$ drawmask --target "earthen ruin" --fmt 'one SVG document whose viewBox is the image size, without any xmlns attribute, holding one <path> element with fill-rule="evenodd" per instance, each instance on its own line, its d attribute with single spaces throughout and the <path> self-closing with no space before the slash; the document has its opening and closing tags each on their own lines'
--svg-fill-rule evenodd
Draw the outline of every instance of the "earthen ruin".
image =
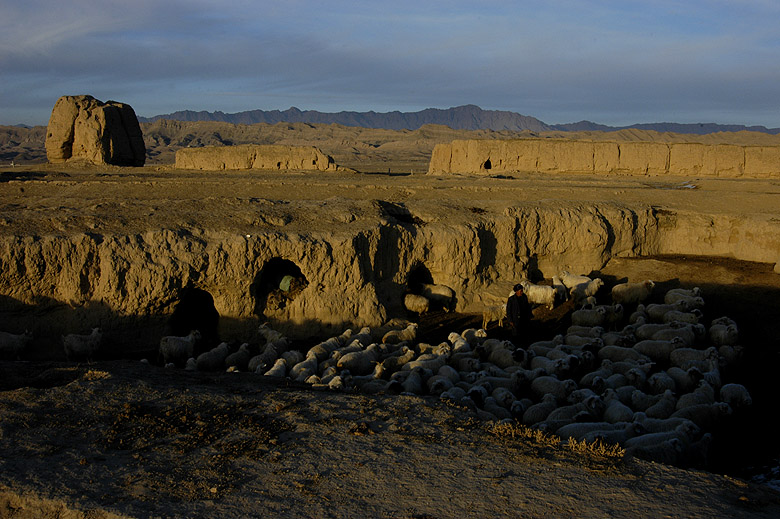
<svg viewBox="0 0 780 519">
<path fill-rule="evenodd" d="M 338 169 L 332 157 L 327 156 L 314 146 L 254 145 L 238 145 L 236 146 L 215 146 L 181 149 L 176 152 L 175 167 L 182 169 L 217 170 L 247 170 L 251 169 L 272 170 L 297 170 L 334 171 Z"/>
<path fill-rule="evenodd" d="M 49 162 L 56 163 L 81 160 L 98 165 L 107 164 L 122 166 L 144 166 L 146 151 L 140 126 L 134 111 L 129 105 L 112 101 L 104 103 L 87 94 L 79 96 L 63 96 L 58 99 L 52 111 L 46 134 L 46 151 Z"/>
<path fill-rule="evenodd" d="M 725 144 L 642 142 L 602 142 L 544 139 L 517 139 L 513 140 L 456 140 L 447 144 L 439 144 L 434 148 L 428 174 L 436 175 L 459 173 L 490 175 L 514 172 L 581 173 L 602 174 L 696 176 L 740 178 L 780 178 L 780 146 L 745 146 Z"/>
</svg>

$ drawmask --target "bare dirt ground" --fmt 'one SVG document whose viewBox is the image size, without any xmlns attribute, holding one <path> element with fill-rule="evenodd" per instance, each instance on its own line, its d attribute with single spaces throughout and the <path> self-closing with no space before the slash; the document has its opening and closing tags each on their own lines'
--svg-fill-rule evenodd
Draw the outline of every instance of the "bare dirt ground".
<svg viewBox="0 0 780 519">
<path fill-rule="evenodd" d="M 610 282 L 648 277 L 666 286 L 701 286 L 710 319 L 726 314 L 739 321 L 747 356 L 736 378 L 745 381 L 755 399 L 754 407 L 718 431 L 709 470 L 688 470 L 637 460 L 572 451 L 512 426 L 480 423 L 472 412 L 425 397 L 320 392 L 284 381 L 265 380 L 253 375 L 192 373 L 145 365 L 133 360 L 102 360 L 89 365 L 47 360 L 0 363 L 0 517 L 406 517 L 410 518 L 483 517 L 780 517 L 780 492 L 749 481 L 751 465 L 777 463 L 776 431 L 770 418 L 777 414 L 775 373 L 780 349 L 775 325 L 780 314 L 780 279 L 770 265 L 715 258 L 666 257 L 614 260 L 597 273 Z M 565 199 L 647 201 L 666 207 L 725 212 L 777 212 L 777 181 L 697 180 L 698 190 L 674 189 L 683 179 L 549 177 L 532 174 L 494 186 L 501 179 L 426 179 L 418 176 L 322 175 L 313 182 L 296 173 L 279 175 L 227 173 L 218 178 L 164 168 L 72 170 L 40 165 L 2 170 L 2 233 L 130 232 L 183 222 L 208 227 L 253 225 L 245 202 L 255 196 L 271 199 L 297 199 L 304 207 L 314 199 L 415 200 L 430 204 L 478 198 L 480 207 L 504 204 L 506 199 Z M 436 313 L 420 323 L 424 335 L 432 341 L 450 331 L 479 323 L 479 315 Z M 537 310 L 538 336 L 546 336 L 567 325 L 564 306 L 550 313 Z M 505 331 L 491 326 L 490 333 L 500 337 Z"/>
</svg>

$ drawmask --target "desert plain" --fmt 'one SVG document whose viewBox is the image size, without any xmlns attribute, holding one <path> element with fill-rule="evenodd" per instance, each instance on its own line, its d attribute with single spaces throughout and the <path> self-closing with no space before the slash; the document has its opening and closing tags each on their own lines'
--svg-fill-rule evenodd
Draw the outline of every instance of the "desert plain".
<svg viewBox="0 0 780 519">
<path fill-rule="evenodd" d="M 25 160 L 0 168 L 1 322 L 5 331 L 31 329 L 41 337 L 21 361 L 0 362 L 0 517 L 248 517 L 296 515 L 306 517 L 778 517 L 780 493 L 750 479 L 762 464 L 777 466 L 778 452 L 770 418 L 776 414 L 780 277 L 780 178 L 732 178 L 640 174 L 592 175 L 526 171 L 496 174 L 426 175 L 433 145 L 460 138 L 511 138 L 499 132 L 459 132 L 437 127 L 402 133 L 314 125 L 227 125 L 161 122 L 142 125 L 149 158 L 145 167 L 46 164 L 34 145 L 27 145 Z M 615 281 L 653 279 L 660 288 L 701 286 L 708 320 L 727 314 L 738 322 L 745 356 L 733 378 L 750 388 L 754 404 L 718 429 L 706 467 L 685 468 L 565 448 L 511 425 L 479 421 L 472 411 L 431 397 L 322 391 L 286 380 L 268 380 L 250 373 L 198 373 L 138 362 L 152 357 L 182 288 L 194 284 L 213 295 L 223 338 L 238 342 L 266 319 L 287 332 L 301 349 L 351 327 L 404 315 L 399 298 L 411 272 L 423 265 L 436 282 L 453 285 L 460 296 L 455 313 L 435 312 L 420 318 L 421 336 L 434 344 L 451 332 L 481 325 L 481 307 L 506 297 L 506 288 L 522 277 L 548 278 L 562 267 Z M 176 148 L 225 143 L 314 144 L 350 171 L 199 171 L 173 168 Z M 264 264 L 275 257 L 293 262 L 305 273 L 311 293 L 277 314 L 264 314 L 257 294 Z M 58 343 L 59 335 L 99 325 L 106 329 L 106 343 L 92 362 L 67 362 Z M 566 329 L 566 311 L 536 311 L 539 338 Z M 774 136 L 744 133 L 714 137 L 735 144 L 778 145 Z M 682 142 L 683 136 L 627 132 L 599 138 Z M 493 324 L 487 332 L 501 338 L 507 332 Z"/>
</svg>

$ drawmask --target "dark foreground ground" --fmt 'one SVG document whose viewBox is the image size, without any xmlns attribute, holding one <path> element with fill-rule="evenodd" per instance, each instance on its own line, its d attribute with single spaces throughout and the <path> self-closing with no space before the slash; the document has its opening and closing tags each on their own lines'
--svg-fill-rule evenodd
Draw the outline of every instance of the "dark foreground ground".
<svg viewBox="0 0 780 519">
<path fill-rule="evenodd" d="M 407 517 L 411 518 L 488 517 L 780 517 L 780 492 L 749 480 L 757 473 L 778 465 L 778 450 L 771 418 L 777 414 L 776 368 L 780 349 L 775 324 L 780 316 L 780 276 L 773 274 L 771 265 L 706 258 L 668 257 L 613 261 L 597 274 L 610 282 L 646 276 L 659 280 L 661 288 L 701 286 L 707 306 L 707 319 L 728 315 L 738 321 L 746 355 L 734 378 L 748 386 L 754 398 L 753 407 L 714 431 L 715 439 L 707 470 L 688 470 L 587 450 L 574 451 L 516 426 L 479 422 L 471 411 L 425 397 L 317 392 L 303 385 L 238 373 L 194 373 L 141 364 L 136 360 L 102 360 L 89 365 L 49 361 L 0 363 L 0 517 Z M 421 332 L 430 343 L 441 340 L 451 331 L 480 325 L 477 315 L 434 313 L 421 321 Z M 534 338 L 547 337 L 568 325 L 566 305 L 549 312 L 538 310 Z M 488 330 L 495 337 L 507 333 L 494 325 Z"/>
</svg>

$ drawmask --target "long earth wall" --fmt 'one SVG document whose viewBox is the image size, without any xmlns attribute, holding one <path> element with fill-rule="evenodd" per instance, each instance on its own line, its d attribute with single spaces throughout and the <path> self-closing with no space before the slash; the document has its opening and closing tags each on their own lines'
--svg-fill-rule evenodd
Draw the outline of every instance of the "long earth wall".
<svg viewBox="0 0 780 519">
<path fill-rule="evenodd" d="M 220 315 L 221 336 L 225 339 L 240 339 L 257 326 L 258 280 L 274 259 L 295 264 L 308 283 L 301 294 L 283 308 L 263 316 L 292 336 L 303 337 L 340 330 L 348 326 L 376 325 L 401 312 L 400 302 L 412 272 L 424 266 L 435 283 L 448 285 L 456 291 L 459 311 L 480 311 L 483 305 L 501 303 L 512 283 L 534 269 L 547 278 L 564 268 L 580 274 L 599 269 L 611 258 L 667 254 L 690 254 L 726 256 L 775 264 L 780 258 L 780 222 L 679 213 L 607 203 L 591 205 L 559 202 L 542 207 L 531 205 L 510 206 L 500 215 L 480 215 L 468 224 L 433 223 L 422 226 L 390 219 L 354 233 L 315 232 L 303 233 L 267 232 L 249 236 L 220 232 L 151 231 L 136 235 L 110 236 L 83 234 L 70 236 L 0 237 L 0 314 L 17 317 L 16 326 L 27 328 L 57 346 L 60 333 L 99 325 L 108 330 L 106 340 L 117 352 L 146 342 L 151 348 L 158 342 L 165 318 L 170 315 L 183 286 L 195 286 L 209 292 Z"/>
<path fill-rule="evenodd" d="M 745 146 L 722 144 L 637 142 L 606 142 L 545 139 L 517 139 L 513 140 L 456 140 L 446 144 L 439 144 L 434 148 L 429 167 L 429 174 L 436 175 L 458 173 L 493 175 L 499 173 L 523 171 L 643 175 L 673 175 L 757 178 L 780 178 L 780 146 Z"/>
</svg>

